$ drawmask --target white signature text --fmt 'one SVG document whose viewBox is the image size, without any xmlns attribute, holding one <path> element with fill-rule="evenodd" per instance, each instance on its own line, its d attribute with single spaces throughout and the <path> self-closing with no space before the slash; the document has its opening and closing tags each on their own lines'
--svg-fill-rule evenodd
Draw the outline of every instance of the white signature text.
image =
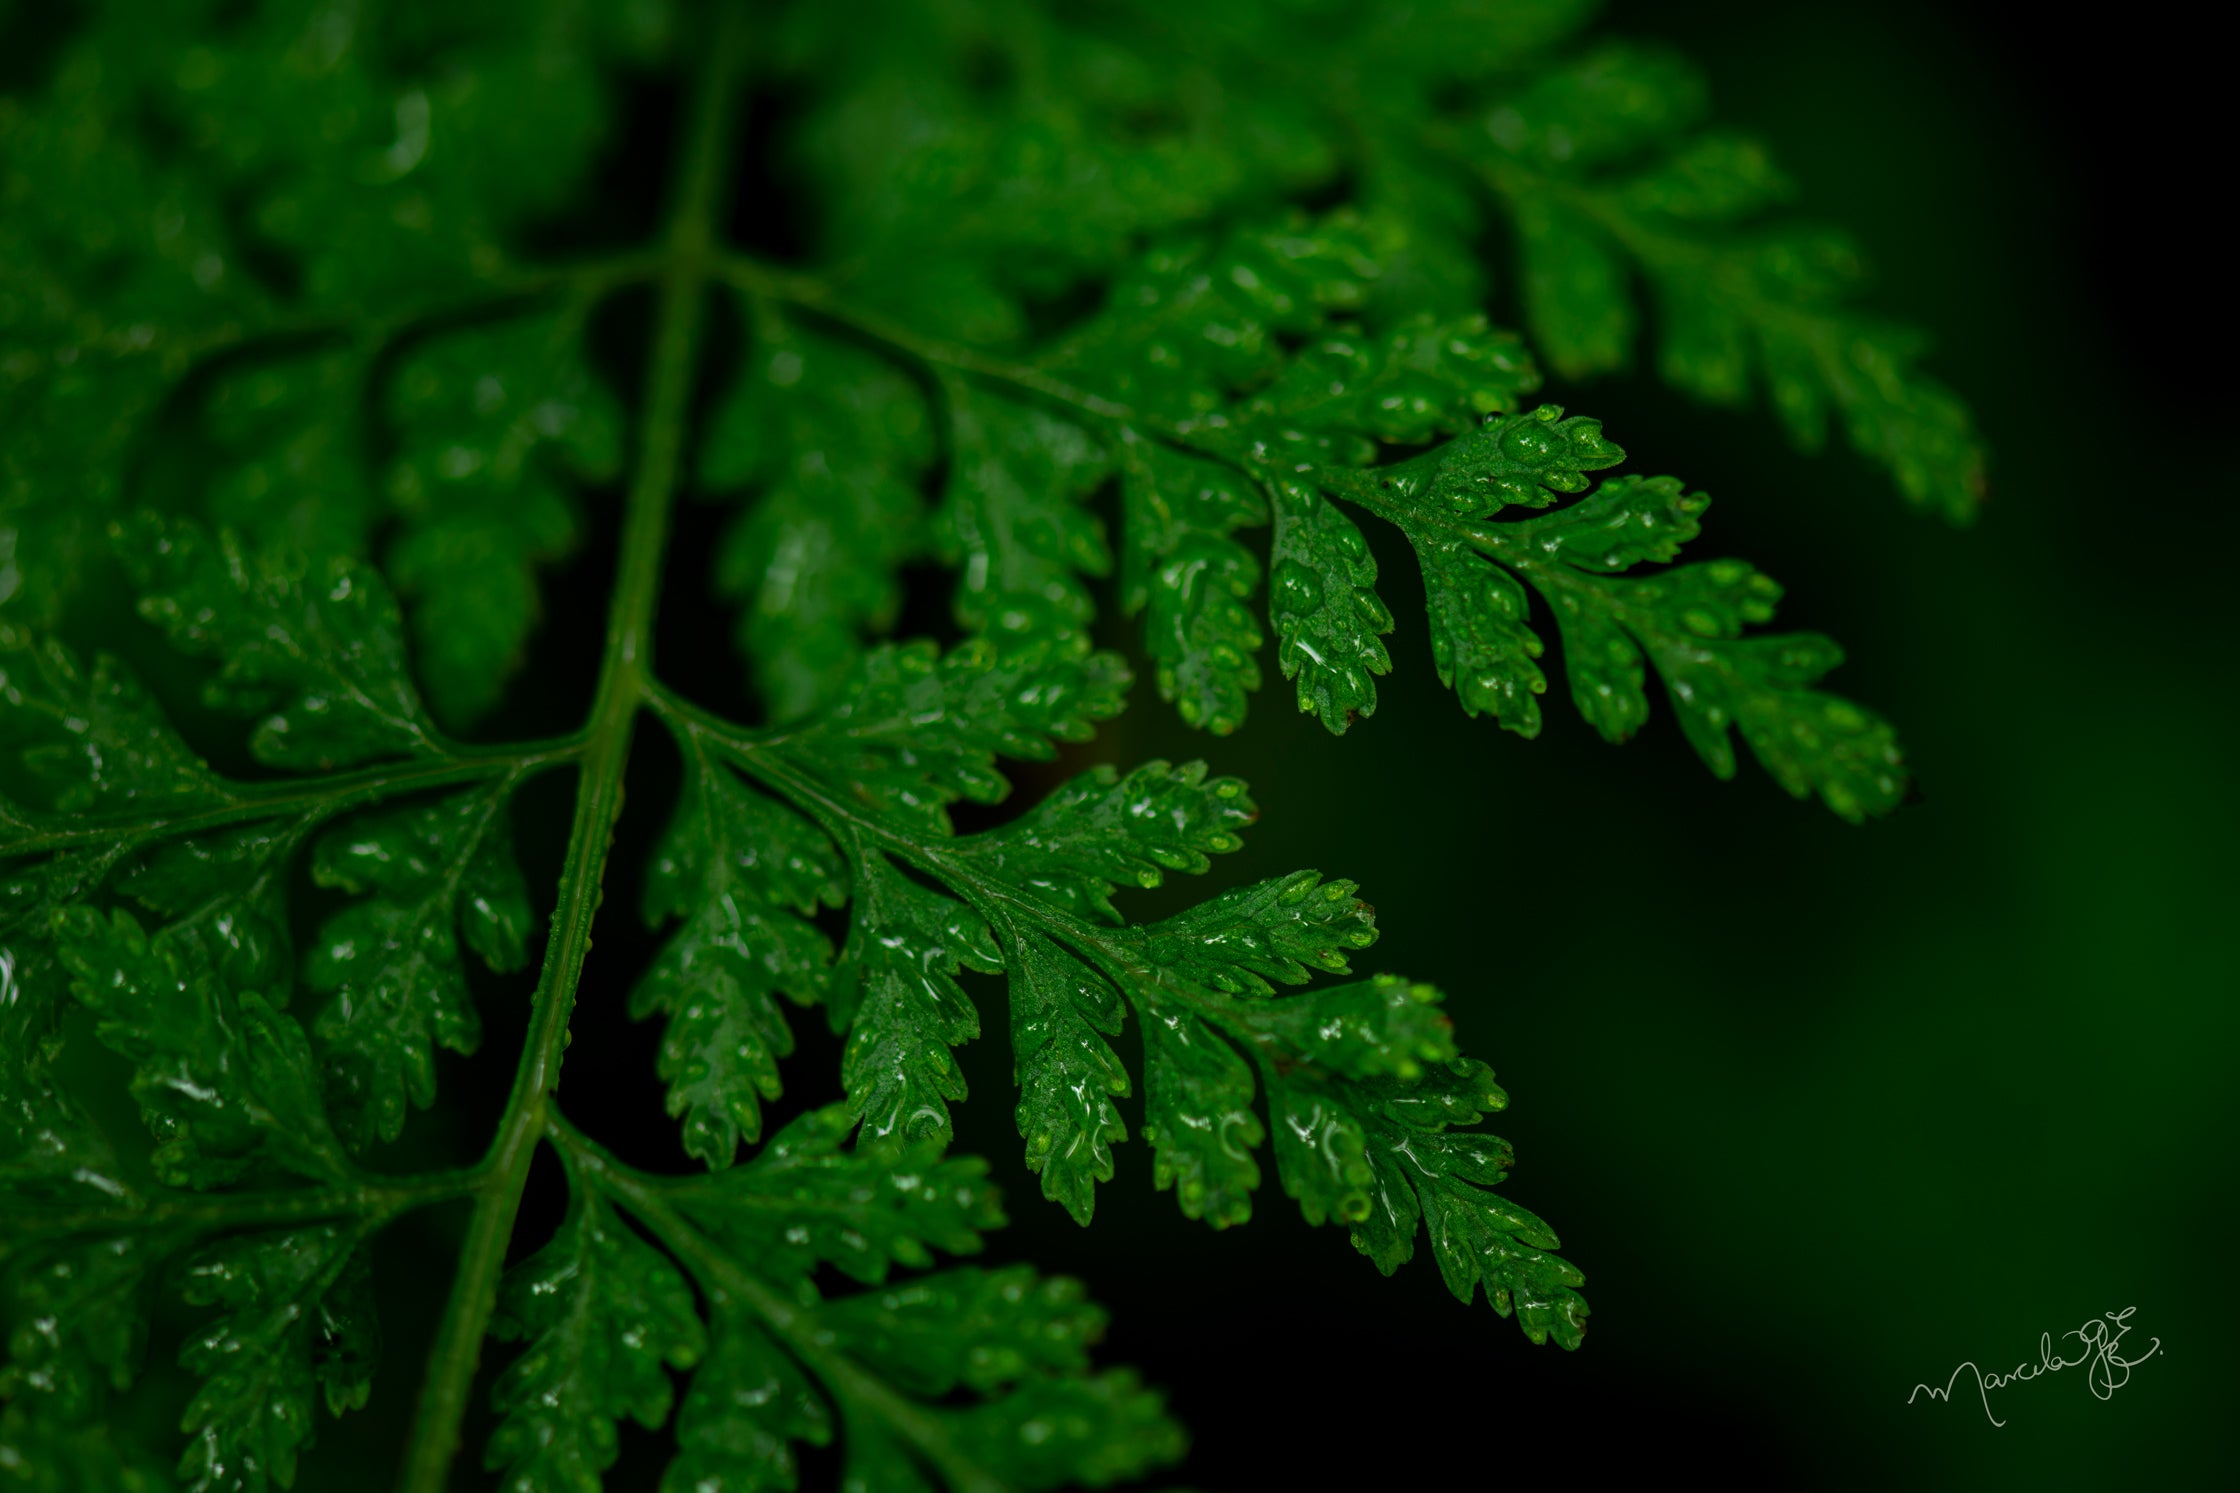
<svg viewBox="0 0 2240 1493">
<path fill-rule="evenodd" d="M 2073 1338 L 2080 1343 L 2079 1356 L 2068 1359 L 2055 1351 L 2055 1341 L 2050 1334 L 2042 1334 L 2036 1361 L 2026 1359 L 2008 1372 L 1986 1372 L 1971 1360 L 1957 1366 L 1943 1388 L 1918 1383 L 1906 1401 L 1910 1406 L 1923 1392 L 1935 1399 L 1948 1401 L 1963 1372 L 1973 1375 L 1986 1416 L 1995 1427 L 2006 1424 L 1992 1412 L 1989 1391 L 2067 1369 L 2086 1366 L 2085 1385 L 2096 1398 L 2105 1401 L 2128 1382 L 2132 1368 L 2155 1356 L 2161 1346 L 2159 1338 L 2150 1339 L 2144 1351 L 2128 1357 L 2118 1349 L 2132 1330 L 2130 1320 L 2137 1307 L 2128 1307 L 2119 1312 L 2108 1312 L 2061 1336 L 2062 1344 Z"/>
</svg>

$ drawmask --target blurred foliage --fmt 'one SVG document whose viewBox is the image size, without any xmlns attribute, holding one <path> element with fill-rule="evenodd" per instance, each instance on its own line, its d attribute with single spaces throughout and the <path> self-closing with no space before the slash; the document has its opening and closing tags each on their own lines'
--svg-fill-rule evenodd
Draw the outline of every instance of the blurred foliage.
<svg viewBox="0 0 2240 1493">
<path fill-rule="evenodd" d="M 2157 498 L 2159 523 L 2217 554 L 2231 523 L 2081 289 L 2066 224 L 2074 163 L 2014 124 L 2012 66 L 1933 16 L 1832 7 L 1619 8 L 1622 43 L 1568 39 L 1591 7 L 1551 1 L 782 9 L 757 34 L 743 182 L 660 656 L 665 677 L 749 730 L 672 703 L 620 844 L 569 1057 L 569 1113 L 654 1172 L 685 1151 L 714 1170 L 653 1178 L 570 1132 L 532 1186 L 497 1331 L 527 1342 L 468 1436 L 521 1488 L 699 1486 L 743 1467 L 876 1487 L 996 1467 L 1026 1487 L 1124 1478 L 1180 1454 L 1179 1432 L 1126 1371 L 1091 1372 L 1106 1318 L 1014 1257 L 1064 1264 L 1115 1306 L 1114 1345 L 1197 1427 L 1208 1485 L 1390 1475 L 1392 1447 L 1350 1426 L 1504 1421 L 1514 1470 L 1612 1470 L 1641 1445 L 1778 1484 L 2191 1481 L 2235 1460 L 2203 1329 L 2234 1314 L 2223 1265 L 2235 1116 L 2219 1068 L 2239 974 L 2219 848 L 2232 713 L 2207 589 L 2109 544 L 2105 473 Z M 449 733 L 515 740 L 573 722 L 595 647 L 647 322 L 630 253 L 677 145 L 669 70 L 699 33 L 665 5 L 0 6 L 0 660 L 12 751 L 7 827 L 151 804 L 234 828 L 55 854 L 10 883 L 0 1183 L 24 1212 L 93 1184 L 139 1220 L 61 1242 L 21 1222 L 1 1234 L 13 1362 L 0 1487 L 381 1486 L 462 1219 L 252 1217 L 215 1243 L 170 1187 L 230 1187 L 265 1198 L 473 1162 L 509 1082 L 568 808 Z M 1462 1046 L 1533 1097 L 1514 1125 L 1536 1199 L 1583 1242 L 1604 1326 L 1591 1353 L 1524 1358 L 1442 1303 L 1429 1269 L 1367 1280 L 1304 1225 L 1338 1221 L 1389 1272 L 1422 1220 L 1447 1286 L 1576 1343 L 1578 1277 L 1536 1217 L 1481 1186 L 1513 1162 L 1470 1124 L 1506 1097 Z M 1802 617 L 1854 640 L 1851 682 L 1904 723 L 1927 797 L 1862 833 L 1678 770 L 1682 739 L 1723 777 L 1733 728 L 1771 774 L 1848 818 L 1888 813 L 1907 786 L 1881 717 L 1811 687 L 1842 655 L 1818 634 L 1758 638 L 1781 588 L 1729 559 L 1664 569 L 1705 526 L 1781 558 Z M 2081 1371 L 1948 1405 L 1903 1402 L 1960 1361 L 2034 1357 L 2039 1336 L 2135 1304 L 2164 1355 L 2105 1402 Z M 1999 441 L 1988 521 L 1968 534 L 1892 521 L 1880 496 L 1965 518 L 1988 491 L 1967 412 L 1923 373 L 1917 336 L 1856 309 L 1857 228 L 1901 304 L 1945 333 L 1939 365 Z M 1015 1208 L 990 1269 L 932 1268 L 1001 1220 L 977 1161 L 922 1195 L 842 1141 L 858 1123 L 991 1156 Z M 1383 930 L 1431 984 L 1376 979 L 1271 996 Z M 1257 1242 L 1179 1229 L 1242 1219 L 1255 1146 L 1302 1210 L 1263 1210 Z M 423 796 L 292 791 L 276 773 L 377 763 Z M 1261 649 L 1304 715 L 1241 724 Z M 1144 709 L 1108 724 L 1136 650 L 1178 717 Z M 1223 855 L 1237 889 L 1192 906 L 1164 875 Z M 1293 1439 L 1243 1429 L 1341 1394 L 1346 1413 Z M 1420 689 L 1377 689 L 1392 666 L 1444 681 L 1495 733 Z M 1621 456 L 1603 424 L 1671 477 L 1589 476 Z M 973 1040 L 1007 970 L 1012 1043 Z M 1302 863 L 1367 870 L 1381 915 Z"/>
</svg>

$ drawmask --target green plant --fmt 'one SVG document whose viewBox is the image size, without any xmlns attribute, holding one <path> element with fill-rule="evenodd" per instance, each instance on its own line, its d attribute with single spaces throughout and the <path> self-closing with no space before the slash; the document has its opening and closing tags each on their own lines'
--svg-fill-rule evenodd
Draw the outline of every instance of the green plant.
<svg viewBox="0 0 2240 1493">
<path fill-rule="evenodd" d="M 1965 518 L 1982 469 L 1963 409 L 1912 371 L 1913 342 L 1841 303 L 1858 267 L 1840 238 L 1760 223 L 1783 184 L 1754 144 L 1697 129 L 1701 86 L 1666 56 L 1575 42 L 1580 4 L 886 6 L 269 3 L 14 14 L 21 64 L 0 111 L 0 717 L 9 773 L 0 813 L 0 1264 L 11 1333 L 0 1473 L 30 1488 L 163 1486 L 165 1464 L 113 1430 L 167 1269 L 192 1307 L 183 1486 L 289 1487 L 318 1415 L 365 1403 L 379 1346 L 366 1244 L 400 1214 L 455 1201 L 471 1208 L 400 1475 L 412 1490 L 446 1484 L 486 1334 L 528 1343 L 497 1378 L 488 1466 L 518 1490 L 596 1488 L 625 1417 L 660 1426 L 686 1369 L 668 1488 L 792 1486 L 795 1444 L 841 1438 L 853 1487 L 985 1489 L 1120 1480 L 1174 1461 L 1182 1441 L 1154 1392 L 1087 1359 L 1102 1320 L 1068 1280 L 948 1265 L 1001 1220 L 980 1162 L 944 1156 L 962 1083 L 951 1049 L 980 1033 L 967 972 L 1005 975 L 1025 1156 L 1047 1198 L 1088 1222 L 1134 1082 L 1110 1043 L 1131 1009 L 1144 1041 L 1143 1133 L 1184 1212 L 1220 1228 L 1248 1217 L 1266 1139 L 1285 1191 L 1391 1272 L 1425 1231 L 1447 1285 L 1574 1347 L 1587 1310 L 1549 1228 L 1500 1194 L 1509 1148 L 1475 1126 L 1506 1096 L 1456 1045 L 1432 989 L 1390 977 L 1318 986 L 1376 938 L 1353 884 L 1299 871 L 1136 924 L 1112 900 L 1233 849 L 1254 812 L 1243 785 L 1192 763 L 1090 768 L 1014 818 L 958 835 L 948 809 L 1007 796 L 997 759 L 1046 760 L 1120 710 L 1130 671 L 1090 641 L 1096 582 L 1114 571 L 1161 693 L 1192 726 L 1234 732 L 1261 680 L 1263 575 L 1278 671 L 1333 733 L 1374 711 L 1391 618 L 1353 508 L 1398 528 L 1422 565 L 1437 669 L 1469 713 L 1537 733 L 1546 607 L 1577 708 L 1613 742 L 1646 721 L 1651 670 L 1705 763 L 1731 776 L 1735 731 L 1782 786 L 1855 821 L 1899 803 L 1906 783 L 1889 726 L 1816 685 L 1841 656 L 1823 637 L 1761 634 L 1780 588 L 1738 560 L 1676 565 L 1707 504 L 1670 477 L 1594 478 L 1623 459 L 1595 422 L 1540 403 L 1533 352 L 1486 320 L 1481 237 L 1506 225 L 1534 346 L 1567 379 L 1618 366 L 1636 343 L 1635 278 L 1653 292 L 1661 372 L 1712 401 L 1766 389 L 1800 441 L 1833 421 L 1916 502 Z M 636 729 L 650 719 L 677 747 L 683 786 L 646 873 L 645 918 L 668 929 L 628 1008 L 665 1023 L 660 1065 L 693 1175 L 635 1170 L 569 1125 L 555 1097 Z M 531 645 L 543 577 L 614 497 L 622 514 L 602 657 L 583 726 L 553 741 L 479 740 Z M 714 561 L 765 714 L 749 727 L 679 697 L 652 665 L 672 500 L 687 489 L 741 506 Z M 401 1169 L 448 1052 L 477 1048 L 479 972 L 527 969 L 538 973 L 516 1079 L 482 1159 L 459 1169 Z M 668 199 L 652 242 L 602 251 L 552 225 L 589 195 L 622 77 L 682 80 Z M 840 1102 L 762 1134 L 794 1036 L 780 996 L 845 1033 Z M 564 771 L 576 786 L 554 890 L 537 896 L 512 849 L 517 792 Z M 770 203 L 733 201 L 748 139 L 804 184 L 803 256 L 744 253 Z M 67 638 L 149 643 L 103 603 L 120 586 L 177 654 L 204 661 L 199 703 Z M 570 1203 L 552 1238 L 506 1270 L 532 1157 L 545 1145 L 565 1166 Z M 956 643 L 892 642 L 911 564 L 952 568 Z M 650 291 L 641 371 L 600 341 Z M 750 95 L 789 103 L 775 147 L 741 122 Z M 245 757 L 211 728 L 226 712 L 255 719 Z M 102 1123 L 131 1103 L 154 1144 Z M 1117 487 L 1116 546 L 1090 503 Z"/>
</svg>

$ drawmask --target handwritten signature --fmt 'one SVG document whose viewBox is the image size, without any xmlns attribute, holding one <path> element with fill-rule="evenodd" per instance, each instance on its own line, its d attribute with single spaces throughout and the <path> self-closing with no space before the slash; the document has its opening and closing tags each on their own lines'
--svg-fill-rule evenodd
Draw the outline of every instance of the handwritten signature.
<svg viewBox="0 0 2240 1493">
<path fill-rule="evenodd" d="M 2086 1385 L 2096 1398 L 2105 1401 L 2129 1381 L 2131 1369 L 2155 1356 L 2161 1346 L 2159 1338 L 2152 1339 L 2144 1352 L 2127 1358 L 2117 1349 L 2133 1329 L 2129 1320 L 2138 1308 L 2128 1307 L 2119 1312 L 2108 1312 L 2063 1335 L 2061 1340 L 2078 1339 L 2082 1352 L 2074 1360 L 2055 1353 L 2052 1335 L 2042 1333 L 2037 1362 L 2026 1360 L 2007 1373 L 1986 1373 L 1972 1361 L 1964 1361 L 1955 1369 L 1943 1388 L 1918 1383 L 1906 1401 L 1910 1406 L 1922 1393 L 1947 1402 L 1963 1371 L 1974 1374 L 1986 1416 L 1996 1428 L 2006 1424 L 1992 1413 L 1988 1391 L 2078 1366 L 2087 1367 Z"/>
</svg>

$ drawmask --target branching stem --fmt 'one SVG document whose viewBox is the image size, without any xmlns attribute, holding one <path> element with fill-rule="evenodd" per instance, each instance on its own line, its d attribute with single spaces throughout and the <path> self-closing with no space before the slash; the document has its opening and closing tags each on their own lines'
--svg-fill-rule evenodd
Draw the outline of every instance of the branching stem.
<svg viewBox="0 0 2240 1493">
<path fill-rule="evenodd" d="M 327 1218 L 349 1217 L 366 1220 L 376 1226 L 403 1213 L 469 1195 L 482 1183 L 484 1173 L 479 1168 L 363 1182 L 346 1186 L 205 1194 L 167 1191 L 145 1201 L 105 1208 L 16 1208 L 8 1216 L 10 1241 L 176 1230 L 189 1234 L 280 1227 Z"/>
<path fill-rule="evenodd" d="M 1009 928 L 1021 921 L 1074 947 L 1117 976 L 1132 994 L 1156 990 L 1160 1000 L 1173 1000 L 1283 1066 L 1290 1062 L 1264 1026 L 1265 1009 L 1183 981 L 1149 963 L 1136 929 L 1106 927 L 1059 910 L 986 873 L 955 841 L 927 841 L 899 829 L 835 794 L 776 750 L 783 736 L 740 728 L 655 684 L 649 696 L 650 705 L 672 729 L 695 744 L 712 743 L 744 771 L 818 822 L 842 845 L 870 844 L 947 884 L 990 921 Z"/>
<path fill-rule="evenodd" d="M 674 1186 L 649 1177 L 624 1164 L 569 1125 L 557 1111 L 549 1111 L 546 1135 L 568 1156 L 572 1176 L 602 1192 L 643 1221 L 688 1267 L 717 1306 L 730 1305 L 748 1311 L 839 1399 L 845 1413 L 877 1417 L 939 1475 L 951 1493 L 1010 1493 L 1011 1485 L 987 1471 L 962 1450 L 943 1423 L 833 1343 L 831 1334 L 818 1325 L 815 1309 L 787 1296 L 737 1263 L 671 1203 Z"/>
<path fill-rule="evenodd" d="M 121 852 L 149 841 L 203 833 L 242 823 L 308 813 L 328 817 L 370 802 L 405 794 L 503 778 L 516 782 L 541 771 L 578 760 L 585 747 L 581 738 L 566 739 L 493 751 L 472 749 L 454 757 L 408 760 L 314 778 L 293 778 L 268 783 L 224 783 L 222 801 L 169 809 L 158 806 L 121 817 L 59 816 L 50 824 L 36 816 L 23 816 L 20 832 L 0 834 L 0 859 L 36 856 L 84 845 L 119 845 Z"/>
<path fill-rule="evenodd" d="M 544 1135 L 616 820 L 636 714 L 645 699 L 671 503 L 683 462 L 703 303 L 722 204 L 735 82 L 744 42 L 743 6 L 719 6 L 683 136 L 685 145 L 661 250 L 655 330 L 637 458 L 626 502 L 621 549 L 602 665 L 586 732 L 575 811 L 545 961 L 514 1086 L 487 1159 L 451 1296 L 437 1334 L 399 1481 L 401 1493 L 438 1493 L 445 1488 L 534 1150 Z"/>
<path fill-rule="evenodd" d="M 1332 489 L 1352 469 L 1314 466 L 1279 467 L 1241 455 L 1237 432 L 1219 415 L 1200 421 L 1172 421 L 1083 389 L 1041 369 L 926 336 L 876 312 L 848 303 L 821 281 L 737 255 L 725 255 L 718 264 L 720 276 L 750 295 L 785 303 L 939 376 L 961 374 L 1009 389 L 1112 429 L 1147 437 L 1173 449 L 1229 467 L 1268 494 L 1279 519 L 1283 509 L 1275 489 L 1279 477 L 1294 476 Z"/>
</svg>

